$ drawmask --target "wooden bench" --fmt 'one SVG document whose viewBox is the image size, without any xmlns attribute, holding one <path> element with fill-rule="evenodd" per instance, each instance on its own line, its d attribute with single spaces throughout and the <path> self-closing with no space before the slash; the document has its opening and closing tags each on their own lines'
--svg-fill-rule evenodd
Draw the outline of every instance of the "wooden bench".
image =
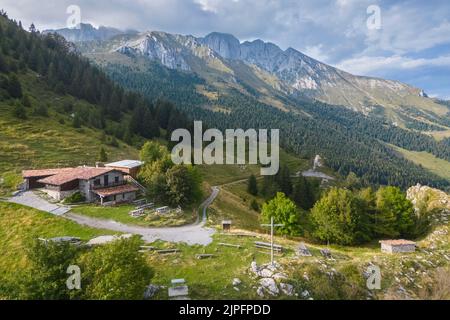
<svg viewBox="0 0 450 320">
<path fill-rule="evenodd" d="M 164 250 L 157 250 L 155 251 L 159 254 L 167 254 L 178 253 L 181 251 L 177 249 L 166 249 Z"/>
<path fill-rule="evenodd" d="M 255 247 L 260 249 L 264 249 L 271 250 L 271 246 L 272 247 L 270 243 L 260 242 L 255 242 Z M 284 248 L 280 245 L 278 245 L 274 244 L 273 247 L 274 252 L 279 252 L 279 253 L 283 252 Z"/>
<path fill-rule="evenodd" d="M 137 206 L 141 206 L 146 204 L 147 200 L 143 199 L 139 199 L 141 200 L 136 200 L 132 202 L 132 204 Z"/>
<path fill-rule="evenodd" d="M 224 243 L 220 243 L 218 244 L 219 246 L 232 247 L 240 249 L 242 247 L 239 245 Z"/>
<path fill-rule="evenodd" d="M 129 216 L 136 217 L 140 217 L 144 215 L 145 214 L 145 210 L 143 209 L 137 209 L 139 210 L 134 210 L 129 213 L 131 215 Z"/>
<path fill-rule="evenodd" d="M 196 254 L 196 259 L 201 260 L 206 259 L 210 259 L 214 257 L 214 255 L 212 254 L 198 254 L 197 256 Z"/>
<path fill-rule="evenodd" d="M 155 205 L 153 204 L 155 203 L 146 203 L 148 204 L 144 204 L 135 208 L 138 210 L 147 209 L 153 209 Z"/>
</svg>

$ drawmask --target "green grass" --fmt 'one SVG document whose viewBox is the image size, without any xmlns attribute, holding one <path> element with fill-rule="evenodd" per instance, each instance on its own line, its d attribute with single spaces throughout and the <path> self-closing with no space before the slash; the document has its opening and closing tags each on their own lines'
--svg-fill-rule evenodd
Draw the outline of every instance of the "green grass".
<svg viewBox="0 0 450 320">
<path fill-rule="evenodd" d="M 181 253 L 161 256 L 155 253 L 147 253 L 148 261 L 155 271 L 154 284 L 169 286 L 172 279 L 182 278 L 186 280 L 190 290 L 190 298 L 195 299 L 258 299 L 254 287 L 254 282 L 251 278 L 248 270 L 254 258 L 259 265 L 270 261 L 270 256 L 259 252 L 254 247 L 254 242 L 258 238 L 248 237 L 237 237 L 215 234 L 213 243 L 206 247 L 181 245 L 176 246 L 161 242 L 153 244 L 159 248 L 179 248 Z M 242 282 L 239 293 L 232 286 L 233 278 L 239 278 Z M 218 246 L 220 242 L 242 245 L 242 249 Z M 202 260 L 195 259 L 197 254 L 214 254 L 214 258 Z M 163 290 L 158 294 L 157 299 L 168 299 L 167 290 Z M 286 256 L 292 256 L 292 251 L 289 251 Z"/>
<path fill-rule="evenodd" d="M 197 211 L 192 208 L 188 208 L 182 213 L 178 215 L 174 213 L 166 216 L 161 216 L 151 213 L 146 216 L 147 217 L 134 218 L 129 215 L 130 211 L 135 210 L 135 206 L 129 205 L 122 205 L 115 207 L 104 207 L 96 205 L 83 205 L 81 206 L 77 206 L 72 209 L 74 213 L 99 219 L 112 220 L 122 223 L 131 225 L 148 226 L 160 227 L 169 226 L 180 226 L 196 222 L 197 216 Z"/>
<path fill-rule="evenodd" d="M 14 273 L 17 268 L 24 268 L 27 264 L 25 253 L 27 243 L 33 239 L 38 238 L 49 238 L 61 236 L 71 236 L 80 238 L 86 240 L 102 235 L 115 234 L 111 231 L 101 230 L 81 226 L 72 221 L 43 212 L 15 204 L 0 202 L 0 274 Z"/>
<path fill-rule="evenodd" d="M 201 165 L 199 168 L 203 178 L 210 185 L 215 186 L 219 186 L 242 180 L 248 179 L 251 175 L 260 176 L 260 166 L 256 165 Z M 303 159 L 284 151 L 285 150 L 280 149 L 280 161 L 281 165 L 287 165 L 291 171 L 292 174 L 312 168 L 312 160 Z"/>
<path fill-rule="evenodd" d="M 395 150 L 399 152 L 407 159 L 415 163 L 416 164 L 420 165 L 431 172 L 441 177 L 450 181 L 450 162 L 440 159 L 431 154 L 427 152 L 419 152 L 406 150 L 395 146 L 392 146 Z"/>
</svg>

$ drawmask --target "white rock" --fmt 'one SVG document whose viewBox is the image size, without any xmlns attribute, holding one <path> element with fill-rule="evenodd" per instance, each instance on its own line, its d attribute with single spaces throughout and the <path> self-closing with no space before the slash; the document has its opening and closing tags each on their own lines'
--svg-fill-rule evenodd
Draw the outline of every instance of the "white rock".
<svg viewBox="0 0 450 320">
<path fill-rule="evenodd" d="M 294 287 L 292 285 L 283 283 L 280 283 L 280 288 L 283 293 L 288 296 L 293 296 L 294 294 Z"/>
<path fill-rule="evenodd" d="M 264 291 L 263 287 L 259 287 L 257 290 L 257 292 L 258 296 L 262 297 L 263 299 L 265 295 L 264 296 Z"/>
<path fill-rule="evenodd" d="M 258 267 L 256 262 L 254 260 L 251 264 L 251 269 L 254 273 L 258 273 L 259 271 L 259 267 Z"/>
<path fill-rule="evenodd" d="M 160 288 L 159 286 L 154 285 L 150 284 L 146 289 L 144 295 L 144 299 L 150 299 L 157 293 Z"/>
<path fill-rule="evenodd" d="M 234 287 L 239 286 L 242 282 L 240 279 L 236 278 L 234 280 L 233 278 L 232 284 Z"/>
<path fill-rule="evenodd" d="M 302 297 L 305 298 L 309 298 L 310 296 L 310 294 L 308 290 L 304 290 L 301 294 Z"/>
<path fill-rule="evenodd" d="M 281 281 L 279 280 L 286 280 L 288 278 L 286 274 L 282 273 L 277 273 L 272 276 L 275 280 Z"/>
<path fill-rule="evenodd" d="M 262 287 L 267 290 L 269 294 L 274 295 L 278 295 L 280 291 L 279 290 L 274 279 L 270 278 L 264 278 L 259 281 L 259 282 Z"/>
<path fill-rule="evenodd" d="M 261 277 L 264 278 L 268 278 L 272 277 L 273 273 L 274 272 L 268 269 L 263 269 L 257 274 Z"/>
</svg>

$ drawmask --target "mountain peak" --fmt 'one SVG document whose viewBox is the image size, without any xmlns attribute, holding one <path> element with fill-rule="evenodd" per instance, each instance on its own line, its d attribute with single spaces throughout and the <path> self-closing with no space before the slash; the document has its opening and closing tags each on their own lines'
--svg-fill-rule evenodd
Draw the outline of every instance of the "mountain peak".
<svg viewBox="0 0 450 320">
<path fill-rule="evenodd" d="M 224 58 L 229 59 L 240 59 L 240 47 L 241 45 L 239 40 L 234 36 L 230 34 L 216 32 L 212 32 L 205 37 L 200 39 L 201 43 L 209 47 L 220 55 Z"/>
<path fill-rule="evenodd" d="M 44 33 L 55 33 L 59 34 L 64 37 L 67 41 L 74 42 L 78 42 L 98 40 L 108 40 L 114 36 L 127 33 L 118 29 L 104 26 L 95 27 L 89 23 L 80 23 L 79 28 L 67 28 L 52 30 L 45 30 Z M 131 30 L 129 33 L 133 33 Z"/>
</svg>

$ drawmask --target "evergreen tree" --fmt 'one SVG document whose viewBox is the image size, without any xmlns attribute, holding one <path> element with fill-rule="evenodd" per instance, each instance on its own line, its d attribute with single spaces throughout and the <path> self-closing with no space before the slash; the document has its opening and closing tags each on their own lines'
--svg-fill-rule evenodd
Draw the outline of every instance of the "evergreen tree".
<svg viewBox="0 0 450 320">
<path fill-rule="evenodd" d="M 252 195 L 255 196 L 259 195 L 258 194 L 258 190 L 257 181 L 256 177 L 252 174 L 249 179 L 248 182 L 247 192 Z"/>
<path fill-rule="evenodd" d="M 99 154 L 98 161 L 103 162 L 107 162 L 108 160 L 108 156 L 105 149 L 103 148 L 105 147 L 101 147 Z"/>
<path fill-rule="evenodd" d="M 294 185 L 292 198 L 298 206 L 305 210 L 309 210 L 313 207 L 315 198 L 313 188 L 306 178 L 302 176 L 296 181 Z"/>
<path fill-rule="evenodd" d="M 81 119 L 77 112 L 73 117 L 72 126 L 75 128 L 81 128 Z"/>
<path fill-rule="evenodd" d="M 4 56 L 1 51 L 0 49 L 0 73 L 7 73 L 9 70 L 8 65 Z"/>
<path fill-rule="evenodd" d="M 31 101 L 29 95 L 25 94 L 24 94 L 22 98 L 22 102 L 21 100 L 23 106 L 27 108 L 30 108 L 32 106 Z"/>
<path fill-rule="evenodd" d="M 289 196 L 291 195 L 293 190 L 291 176 L 290 171 L 287 165 L 283 165 L 280 170 L 276 176 L 276 180 L 280 188 L 280 191 Z"/>
<path fill-rule="evenodd" d="M 21 98 L 22 96 L 22 89 L 21 84 L 18 78 L 15 74 L 12 74 L 9 78 L 8 88 L 8 92 L 12 98 Z"/>
<path fill-rule="evenodd" d="M 32 23 L 29 28 L 29 32 L 33 34 L 34 33 L 36 33 L 36 28 L 34 24 L 35 23 Z"/>
<path fill-rule="evenodd" d="M 250 204 L 250 209 L 254 211 L 258 212 L 260 211 L 260 207 L 258 203 L 255 199 L 253 199 Z"/>
<path fill-rule="evenodd" d="M 43 104 L 39 104 L 35 109 L 33 113 L 36 116 L 47 117 L 49 116 L 48 112 L 48 108 L 47 106 Z"/>
<path fill-rule="evenodd" d="M 22 104 L 20 103 L 16 103 L 13 110 L 13 114 L 16 118 L 24 120 L 27 119 L 26 110 Z"/>
</svg>

